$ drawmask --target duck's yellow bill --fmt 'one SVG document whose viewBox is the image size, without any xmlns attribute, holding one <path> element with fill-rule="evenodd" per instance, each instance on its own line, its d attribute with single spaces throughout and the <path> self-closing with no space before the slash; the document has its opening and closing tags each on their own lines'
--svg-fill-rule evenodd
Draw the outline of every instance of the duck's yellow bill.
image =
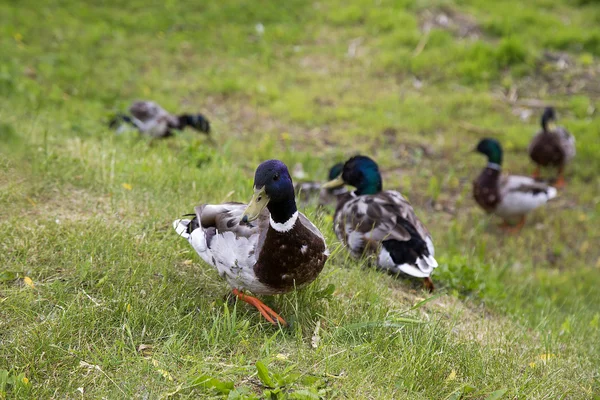
<svg viewBox="0 0 600 400">
<path fill-rule="evenodd" d="M 338 177 L 326 183 L 321 186 L 322 188 L 329 189 L 339 187 L 344 185 L 345 183 L 342 177 L 342 175 L 339 175 Z"/>
<path fill-rule="evenodd" d="M 267 205 L 270 199 L 266 194 L 264 187 L 260 189 L 256 189 L 242 216 L 241 222 L 245 223 L 250 222 L 256 220 L 262 211 Z"/>
</svg>

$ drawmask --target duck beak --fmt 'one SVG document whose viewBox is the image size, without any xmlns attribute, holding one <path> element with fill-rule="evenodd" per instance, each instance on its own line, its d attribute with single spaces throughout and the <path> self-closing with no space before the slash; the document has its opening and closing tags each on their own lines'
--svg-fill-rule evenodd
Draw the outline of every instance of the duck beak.
<svg viewBox="0 0 600 400">
<path fill-rule="evenodd" d="M 270 199 L 266 194 L 264 186 L 259 189 L 255 188 L 255 191 L 242 216 L 241 223 L 247 223 L 256 220 L 262 211 L 267 205 Z"/>
<path fill-rule="evenodd" d="M 341 173 L 338 177 L 322 185 L 321 187 L 327 189 L 336 188 L 344 185 L 345 183 L 343 179 Z"/>
</svg>

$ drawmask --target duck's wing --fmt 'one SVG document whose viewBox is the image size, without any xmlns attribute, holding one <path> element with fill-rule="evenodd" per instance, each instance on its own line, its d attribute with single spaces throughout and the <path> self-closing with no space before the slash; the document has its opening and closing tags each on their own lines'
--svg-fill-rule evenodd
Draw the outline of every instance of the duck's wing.
<svg viewBox="0 0 600 400">
<path fill-rule="evenodd" d="M 329 253 L 324 236 L 323 235 L 320 231 L 303 213 L 299 213 L 299 220 L 302 224 L 304 226 L 313 234 L 318 238 L 323 241 L 323 243 L 325 247 L 325 254 L 329 256 Z"/>
<path fill-rule="evenodd" d="M 523 215 L 536 208 L 546 203 L 551 199 L 556 197 L 557 192 L 555 188 L 542 182 L 539 182 L 532 178 L 524 176 L 509 175 L 505 175 L 500 178 L 499 186 L 500 196 L 501 200 L 497 207 L 496 212 L 502 215 Z"/>
<path fill-rule="evenodd" d="M 563 127 L 558 126 L 555 131 L 559 138 L 560 145 L 564 153 L 565 162 L 569 162 L 572 158 L 573 159 L 576 153 L 575 141 L 575 137 L 571 134 Z"/>
<path fill-rule="evenodd" d="M 416 277 L 427 277 L 438 264 L 433 257 L 433 244 L 427 231 L 414 213 L 414 209 L 401 194 L 391 191 L 386 191 L 373 195 L 359 196 L 344 205 L 336 219 L 336 231 L 340 231 L 344 240 L 355 255 L 379 249 L 378 262 L 379 266 L 394 272 L 400 271 Z"/>
<path fill-rule="evenodd" d="M 226 279 L 231 286 L 264 294 L 266 290 L 256 277 L 253 269 L 264 240 L 268 226 L 268 211 L 264 210 L 258 219 L 249 224 L 240 223 L 246 205 L 241 203 L 226 203 L 217 205 L 202 205 L 195 208 L 196 216 L 190 220 L 186 219 L 174 221 L 174 227 L 178 234 L 187 239 L 203 260 L 216 268 L 220 275 Z"/>
</svg>

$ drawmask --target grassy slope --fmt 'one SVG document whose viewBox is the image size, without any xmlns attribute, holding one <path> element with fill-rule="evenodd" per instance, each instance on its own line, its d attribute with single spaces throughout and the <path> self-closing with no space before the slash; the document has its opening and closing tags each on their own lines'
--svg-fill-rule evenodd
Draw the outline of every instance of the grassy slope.
<svg viewBox="0 0 600 400">
<path fill-rule="evenodd" d="M 482 398 L 506 388 L 505 398 L 589 398 L 600 396 L 599 313 L 600 255 L 598 249 L 599 200 L 598 83 L 600 44 L 600 8 L 594 3 L 576 8 L 566 1 L 365 1 L 254 3 L 232 0 L 223 5 L 105 1 L 101 7 L 59 0 L 41 6 L 33 1 L 2 3 L 0 16 L 0 80 L 0 396 L 44 398 L 86 397 L 197 397 L 228 392 L 226 381 L 236 384 L 230 397 L 267 396 L 254 364 L 261 359 L 286 394 L 357 398 L 459 398 Z M 366 269 L 347 257 L 331 233 L 331 219 L 307 210 L 326 234 L 334 254 L 318 281 L 303 291 L 269 300 L 294 326 L 282 332 L 264 323 L 253 310 L 222 301 L 228 288 L 170 228 L 171 221 L 198 203 L 250 197 L 252 172 L 259 161 L 277 156 L 291 166 L 300 161 L 309 174 L 320 179 L 329 164 L 360 151 L 374 156 L 385 171 L 385 186 L 406 192 L 434 235 L 440 267 L 436 273 L 440 297 L 412 311 L 411 306 L 426 297 L 418 285 Z M 578 157 L 569 171 L 569 186 L 549 207 L 534 214 L 521 235 L 505 238 L 472 202 L 469 187 L 485 160 L 467 153 L 482 135 L 498 136 L 506 147 L 505 165 L 508 170 L 526 174 L 531 167 L 524 150 L 537 125 L 538 109 L 525 123 L 514 113 L 524 109 L 520 99 L 544 99 L 560 106 L 560 120 L 578 136 Z M 210 115 L 219 146 L 213 149 L 192 132 L 152 145 L 134 135 L 115 136 L 103 126 L 108 114 L 143 96 L 154 99 L 170 110 L 200 110 Z M 461 26 L 433 29 L 424 40 L 421 26 L 442 9 Z M 563 71 L 544 57 L 545 50 L 569 52 L 568 68 Z M 402 325 L 402 317 L 416 318 L 427 323 Z M 320 342 L 310 345 L 318 321 Z M 517 102 L 508 101 L 510 92 L 518 94 Z M 23 281 L 31 276 L 33 289 Z M 552 354 L 545 363 L 539 355 Z"/>
</svg>

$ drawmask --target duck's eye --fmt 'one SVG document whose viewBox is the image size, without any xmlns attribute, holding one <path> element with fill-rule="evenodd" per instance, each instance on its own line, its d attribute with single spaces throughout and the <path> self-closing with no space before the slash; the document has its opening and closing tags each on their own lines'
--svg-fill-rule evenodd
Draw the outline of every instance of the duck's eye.
<svg viewBox="0 0 600 400">
<path fill-rule="evenodd" d="M 275 174 L 273 177 L 273 181 L 275 181 L 279 180 L 279 174 Z"/>
<path fill-rule="evenodd" d="M 260 196 L 257 198 L 257 202 L 260 202 L 262 198 L 262 196 Z"/>
</svg>

